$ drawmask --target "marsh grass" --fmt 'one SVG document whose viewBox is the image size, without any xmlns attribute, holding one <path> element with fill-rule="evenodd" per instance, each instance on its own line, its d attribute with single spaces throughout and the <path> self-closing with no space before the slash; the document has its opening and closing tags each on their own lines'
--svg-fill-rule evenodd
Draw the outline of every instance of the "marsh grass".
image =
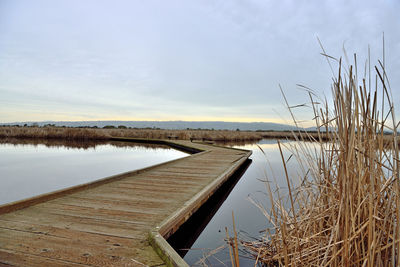
<svg viewBox="0 0 400 267">
<path fill-rule="evenodd" d="M 263 138 L 263 133 L 259 132 L 238 131 L 220 130 L 174 130 L 152 129 L 104 129 L 82 128 L 50 127 L 0 127 L 0 138 L 31 138 L 52 139 L 75 140 L 105 140 L 111 137 L 126 137 L 152 139 L 171 139 L 188 140 L 207 141 L 230 142 L 246 142 L 257 141 Z"/>
<path fill-rule="evenodd" d="M 79 140 L 83 141 L 90 140 L 105 140 L 110 138 L 110 135 L 105 131 L 93 129 L 81 128 L 75 128 L 53 127 L 15 127 L 11 126 L 9 127 L 0 127 L 0 138 L 5 139 L 15 138 L 22 139 L 58 139 L 70 141 L 71 140 Z"/>
<path fill-rule="evenodd" d="M 307 132 L 307 136 L 304 132 L 296 132 L 295 135 L 291 132 L 287 131 L 243 131 L 221 130 L 176 130 L 154 129 L 107 129 L 85 128 L 59 127 L 28 127 L 2 126 L 0 129 L 0 139 L 10 138 L 49 139 L 72 140 L 84 141 L 91 140 L 106 140 L 112 137 L 125 137 L 151 139 L 171 139 L 186 140 L 209 141 L 213 141 L 223 145 L 232 145 L 250 144 L 255 143 L 262 139 L 292 139 L 299 138 L 302 133 L 303 138 L 315 139 L 319 136 L 324 140 L 326 133 L 322 132 L 318 135 L 318 132 Z"/>
<path fill-rule="evenodd" d="M 273 184 L 267 182 L 267 188 L 272 206 L 265 212 L 273 227 L 266 230 L 265 236 L 257 240 L 241 242 L 245 249 L 260 263 L 267 266 L 398 266 L 400 262 L 400 204 L 399 155 L 397 125 L 389 84 L 385 72 L 384 63 L 379 62 L 379 66 L 375 68 L 375 75 L 367 74 L 359 83 L 357 73 L 356 56 L 353 64 L 344 69 L 342 59 L 338 60 L 338 74 L 333 80 L 332 88 L 333 98 L 333 110 L 326 104 L 317 104 L 313 92 L 309 92 L 313 110 L 315 123 L 318 130 L 315 137 L 304 133 L 294 135 L 297 140 L 314 139 L 314 143 L 300 142 L 288 148 L 304 170 L 296 182 L 287 174 L 287 159 L 281 151 L 283 165 L 286 175 L 288 194 L 283 197 L 279 188 L 275 189 Z M 370 78 L 376 80 L 371 86 Z M 321 135 L 325 128 L 325 137 Z M 282 145 L 278 143 L 280 150 Z"/>
</svg>

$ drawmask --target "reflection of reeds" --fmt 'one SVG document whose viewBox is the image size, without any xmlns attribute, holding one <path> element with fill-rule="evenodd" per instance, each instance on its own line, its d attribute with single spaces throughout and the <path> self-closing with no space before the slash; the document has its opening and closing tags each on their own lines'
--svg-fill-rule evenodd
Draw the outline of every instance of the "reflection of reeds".
<svg viewBox="0 0 400 267">
<path fill-rule="evenodd" d="M 44 145 L 45 147 L 54 148 L 62 147 L 67 148 L 71 148 L 86 149 L 95 148 L 100 145 L 111 145 L 115 147 L 128 147 L 154 149 L 154 150 L 163 149 L 169 149 L 169 147 L 165 145 L 155 144 L 140 143 L 128 142 L 115 141 L 99 140 L 90 140 L 86 141 L 78 140 L 73 140 L 51 139 L 37 139 L 11 138 L 0 139 L 0 144 L 25 145 L 31 145 L 35 146 Z"/>
<path fill-rule="evenodd" d="M 327 142 L 317 133 L 316 143 L 300 143 L 292 150 L 306 170 L 297 187 L 287 180 L 288 196 L 285 200 L 268 185 L 272 205 L 268 218 L 274 227 L 266 231 L 267 235 L 259 240 L 242 242 L 246 249 L 260 262 L 266 265 L 293 266 L 398 266 L 400 262 L 400 199 L 399 154 L 397 128 L 391 99 L 383 65 L 376 69 L 377 82 L 375 88 L 371 90 L 365 77 L 359 87 L 356 71 L 352 66 L 344 70 L 339 60 L 339 73 L 333 84 L 334 109 L 332 113 L 327 106 L 320 110 L 310 94 L 314 109 L 317 129 L 333 129 L 326 134 Z M 388 136 L 383 133 L 388 130 L 394 133 Z M 286 159 L 282 157 L 282 161 L 286 171 Z M 306 134 L 299 140 L 308 138 Z"/>
</svg>

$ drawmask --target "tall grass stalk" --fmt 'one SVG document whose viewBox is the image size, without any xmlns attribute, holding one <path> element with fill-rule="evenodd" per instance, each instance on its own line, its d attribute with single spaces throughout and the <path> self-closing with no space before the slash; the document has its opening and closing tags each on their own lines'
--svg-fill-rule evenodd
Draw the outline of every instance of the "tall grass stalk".
<svg viewBox="0 0 400 267">
<path fill-rule="evenodd" d="M 270 184 L 267 185 L 270 191 L 272 207 L 268 212 L 270 221 L 275 228 L 267 229 L 267 236 L 254 241 L 242 241 L 242 245 L 260 262 L 269 266 L 398 266 L 400 262 L 400 206 L 399 153 L 397 127 L 393 103 L 385 70 L 382 62 L 376 67 L 374 76 L 366 75 L 359 83 L 356 66 L 356 59 L 354 55 L 354 64 L 344 69 L 342 61 L 338 60 L 338 73 L 332 83 L 333 105 L 332 111 L 327 103 L 319 104 L 315 102 L 315 95 L 309 92 L 314 114 L 315 123 L 318 130 L 316 136 L 312 136 L 314 143 L 300 142 L 289 148 L 304 168 L 304 174 L 298 183 L 288 179 L 287 184 L 289 191 L 287 198 L 281 198 L 279 193 L 274 195 Z M 310 138 L 306 133 L 297 133 L 296 138 L 301 141 Z M 368 82 L 370 78 L 375 78 L 375 87 Z M 282 160 L 286 175 L 286 160 L 282 155 Z"/>
</svg>

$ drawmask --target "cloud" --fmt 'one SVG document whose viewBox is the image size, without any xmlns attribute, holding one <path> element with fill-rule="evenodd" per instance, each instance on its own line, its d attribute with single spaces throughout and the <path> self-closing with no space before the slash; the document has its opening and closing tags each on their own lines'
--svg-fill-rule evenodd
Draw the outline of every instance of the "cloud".
<svg viewBox="0 0 400 267">
<path fill-rule="evenodd" d="M 116 117 L 131 116 L 137 119 L 177 119 L 194 117 L 223 118 L 253 118 L 262 120 L 263 111 L 265 119 L 276 118 L 276 109 L 281 110 L 283 101 L 279 88 L 281 83 L 291 104 L 308 102 L 307 95 L 295 86 L 300 83 L 311 87 L 322 94 L 330 95 L 330 69 L 324 58 L 319 54 L 321 50 L 316 38 L 318 36 L 329 54 L 336 57 L 343 55 L 342 46 L 346 48 L 350 59 L 355 51 L 359 56 L 360 65 L 364 63 L 370 43 L 373 64 L 381 54 L 382 31 L 385 31 L 388 74 L 393 88 L 399 87 L 400 79 L 396 72 L 400 67 L 400 23 L 396 13 L 400 4 L 396 1 L 364 1 L 361 6 L 358 1 L 210 1 L 206 0 L 197 2 L 179 1 L 56 1 L 42 0 L 33 2 L 24 0 L 19 1 L 3 0 L 0 9 L 0 85 L 3 105 L 11 106 L 18 99 L 18 120 L 25 120 L 22 115 L 29 112 L 29 104 L 35 103 L 48 109 L 55 109 L 52 103 L 58 103 L 58 111 L 72 109 L 78 113 L 100 120 L 108 113 Z M 400 99 L 399 91 L 393 90 L 394 98 Z M 46 116 L 41 113 L 36 120 L 47 120 Z M 101 111 L 101 107 L 107 108 L 107 113 Z M 0 120 L 7 121 L 5 116 Z"/>
</svg>

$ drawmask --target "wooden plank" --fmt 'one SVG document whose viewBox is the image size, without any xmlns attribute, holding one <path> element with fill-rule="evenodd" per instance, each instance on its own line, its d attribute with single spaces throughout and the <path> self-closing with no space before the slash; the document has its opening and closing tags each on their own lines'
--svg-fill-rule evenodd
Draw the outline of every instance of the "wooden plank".
<svg viewBox="0 0 400 267">
<path fill-rule="evenodd" d="M 94 197 L 92 198 L 73 197 L 69 197 L 67 202 L 65 199 L 60 199 L 52 200 L 51 203 L 55 203 L 62 204 L 68 203 L 70 205 L 80 206 L 85 207 L 97 209 L 102 208 L 107 209 L 111 209 L 117 211 L 139 212 L 151 214 L 157 214 L 161 212 L 168 204 L 164 203 L 161 201 L 157 202 L 153 201 L 146 201 L 138 200 L 134 201 L 130 200 L 129 201 L 121 200 L 117 201 L 108 199 Z"/>
<path fill-rule="evenodd" d="M 7 239 L 7 234 L 11 242 L 7 243 L 19 247 L 15 249 L 20 252 L 39 256 L 43 256 L 61 259 L 56 255 L 60 253 L 69 257 L 64 258 L 82 258 L 83 254 L 84 264 L 89 261 L 90 264 L 103 265 L 98 259 L 112 265 L 117 263 L 122 265 L 131 264 L 131 260 L 136 258 L 144 253 L 152 252 L 147 241 L 148 240 L 136 240 L 128 238 L 124 238 L 83 232 L 49 226 L 34 224 L 16 222 L 0 221 L 0 243 Z M 67 248 L 69 253 L 63 253 L 62 248 L 58 244 L 64 244 L 66 239 L 73 247 L 73 249 Z M 163 264 L 159 260 L 156 264 Z M 16 230 L 16 234 L 10 230 Z M 29 251 L 33 247 L 35 251 Z M 10 246 L 6 249 L 13 249 Z M 145 246 L 146 249 L 140 248 Z M 100 256 L 96 255 L 101 252 Z M 5 233 L 4 230 L 9 230 Z"/>
<path fill-rule="evenodd" d="M 173 192 L 170 191 L 168 192 L 160 190 L 154 193 L 154 192 L 144 189 L 138 188 L 134 190 L 128 188 L 120 187 L 116 185 L 110 185 L 108 188 L 101 191 L 96 191 L 96 193 L 106 193 L 114 195 L 123 194 L 127 196 L 128 197 L 139 197 L 148 198 L 163 199 L 167 199 L 174 195 L 175 199 L 179 199 L 183 197 L 187 192 L 182 189 L 178 188 Z"/>
<path fill-rule="evenodd" d="M 23 253 L 60 260 L 69 261 L 73 258 L 75 263 L 90 265 L 101 266 L 122 265 L 131 263 L 131 258 L 134 258 L 130 249 L 122 246 L 105 245 L 92 243 L 86 243 L 85 240 L 79 239 L 72 239 L 28 232 L 0 228 L 0 242 L 5 244 L 4 249 L 17 251 Z M 66 243 L 70 244 L 69 246 L 65 246 Z"/>
<path fill-rule="evenodd" d="M 189 185 L 182 183 L 169 184 L 164 182 L 165 183 L 157 183 L 153 182 L 141 183 L 131 182 L 133 183 L 120 183 L 113 185 L 118 188 L 144 190 L 148 192 L 151 191 L 158 194 L 159 193 L 168 193 L 175 192 L 177 188 L 179 185 L 179 189 L 187 191 L 193 190 L 193 188 L 200 187 L 202 186 L 200 185 L 195 185 L 193 184 Z"/>
<path fill-rule="evenodd" d="M 158 203 L 158 205 L 167 204 L 172 204 L 177 202 L 173 199 L 157 198 L 157 196 L 153 196 L 148 194 L 142 194 L 126 195 L 122 193 L 116 194 L 118 193 L 112 192 L 91 192 L 90 195 L 86 195 L 86 197 L 97 198 L 101 199 L 102 198 L 106 198 L 109 200 L 116 201 L 120 201 L 123 203 L 128 201 L 132 201 L 132 205 L 133 204 L 139 201 L 146 203 Z M 81 195 L 75 195 L 73 196 L 80 197 L 85 197 L 84 193 Z"/>
<path fill-rule="evenodd" d="M 174 179 L 167 179 L 164 177 L 160 176 L 156 178 L 156 176 L 149 177 L 148 175 L 146 178 L 141 179 L 129 180 L 125 180 L 117 184 L 124 185 L 142 185 L 163 186 L 187 186 L 187 187 L 199 185 L 198 181 L 195 181 L 190 179 L 178 177 L 174 177 Z"/>
<path fill-rule="evenodd" d="M 40 216 L 37 216 L 37 212 L 28 211 L 23 214 L 15 214 L 11 213 L 1 216 L 0 219 L 9 221 L 29 223 L 33 223 L 47 226 L 51 226 L 91 233 L 95 233 L 119 237 L 142 238 L 146 235 L 146 231 L 151 229 L 152 225 L 147 223 L 137 221 L 135 222 L 128 222 L 116 221 L 86 217 L 71 216 L 63 214 L 63 215 L 47 213 L 40 214 Z"/>
<path fill-rule="evenodd" d="M 31 255 L 27 253 L 22 253 L 17 251 L 7 250 L 0 247 L 0 266 L 22 266 L 41 267 L 45 266 L 60 267 L 77 267 L 88 266 L 90 265 L 78 264 L 73 262 L 57 260 L 49 258 L 42 256 Z"/>
<path fill-rule="evenodd" d="M 166 179 L 172 178 L 172 179 L 176 178 L 189 179 L 198 180 L 200 181 L 206 179 L 210 179 L 211 177 L 207 174 L 200 174 L 190 173 L 180 174 L 166 171 L 160 170 L 156 170 L 152 172 L 147 174 L 147 176 L 141 177 L 139 178 L 144 178 L 148 176 L 164 177 Z"/>
<path fill-rule="evenodd" d="M 42 205 L 35 207 L 35 211 L 39 213 L 46 213 L 62 215 L 67 215 L 80 217 L 85 218 L 89 218 L 100 219 L 117 222 L 118 221 L 130 223 L 135 222 L 141 222 L 145 223 L 154 221 L 154 217 L 155 218 L 159 217 L 159 213 L 146 211 L 128 211 L 103 208 L 97 208 L 82 206 L 73 205 L 64 203 L 63 204 L 53 203 L 46 203 L 46 205 Z"/>
<path fill-rule="evenodd" d="M 132 238 L 112 236 L 96 233 L 91 233 L 74 230 L 70 229 L 38 224 L 36 223 L 20 222 L 12 221 L 0 220 L 0 229 L 9 229 L 40 234 L 66 238 L 80 240 L 85 240 L 86 243 L 98 243 L 109 244 L 115 246 L 125 246 L 127 247 L 138 242 Z"/>
</svg>

